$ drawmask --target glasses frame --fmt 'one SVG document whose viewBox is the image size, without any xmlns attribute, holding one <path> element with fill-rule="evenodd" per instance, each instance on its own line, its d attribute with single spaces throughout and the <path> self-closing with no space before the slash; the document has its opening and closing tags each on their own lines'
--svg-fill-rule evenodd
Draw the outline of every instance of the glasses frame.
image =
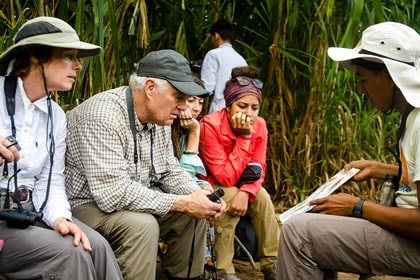
<svg viewBox="0 0 420 280">
<path fill-rule="evenodd" d="M 254 79 L 249 77 L 243 76 L 239 76 L 235 78 L 239 85 L 244 86 L 248 86 L 251 82 L 256 88 L 261 89 L 263 88 L 263 83 L 262 81 L 258 79 Z"/>
</svg>

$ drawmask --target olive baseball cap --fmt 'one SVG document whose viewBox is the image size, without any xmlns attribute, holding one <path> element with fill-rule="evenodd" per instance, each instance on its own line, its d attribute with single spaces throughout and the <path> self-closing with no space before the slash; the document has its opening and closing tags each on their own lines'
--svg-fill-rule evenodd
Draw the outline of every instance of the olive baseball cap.
<svg viewBox="0 0 420 280">
<path fill-rule="evenodd" d="M 160 50 L 150 52 L 142 58 L 138 64 L 136 71 L 137 75 L 141 77 L 147 77 L 163 79 L 167 81 L 180 92 L 189 96 L 197 96 L 204 97 L 208 95 L 208 92 L 194 82 L 189 63 L 184 56 L 173 50 L 168 49 L 164 50 Z"/>
<path fill-rule="evenodd" d="M 78 57 L 97 56 L 101 51 L 101 47 L 88 43 L 80 41 L 80 40 L 75 30 L 66 22 L 58 18 L 45 16 L 40 16 L 27 21 L 20 27 L 14 39 L 14 44 L 1 54 L 0 59 L 0 75 L 5 75 L 7 71 L 11 70 L 13 63 L 13 59 L 30 48 L 35 48 L 38 46 L 46 46 L 60 48 L 78 49 Z"/>
</svg>

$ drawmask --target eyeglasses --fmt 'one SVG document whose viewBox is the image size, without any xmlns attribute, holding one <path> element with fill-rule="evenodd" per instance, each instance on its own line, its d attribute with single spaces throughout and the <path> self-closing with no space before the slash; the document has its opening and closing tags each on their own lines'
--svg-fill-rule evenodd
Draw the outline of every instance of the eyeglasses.
<svg viewBox="0 0 420 280">
<path fill-rule="evenodd" d="M 239 76 L 235 78 L 237 79 L 236 80 L 241 86 L 245 86 L 250 84 L 251 82 L 256 88 L 261 89 L 263 88 L 263 83 L 262 81 L 258 79 L 254 79 L 244 76 Z"/>
</svg>

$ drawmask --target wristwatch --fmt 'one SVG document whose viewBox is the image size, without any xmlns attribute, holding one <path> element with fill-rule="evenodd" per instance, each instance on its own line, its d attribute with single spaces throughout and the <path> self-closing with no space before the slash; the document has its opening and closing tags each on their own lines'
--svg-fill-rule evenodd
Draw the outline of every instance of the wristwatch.
<svg viewBox="0 0 420 280">
<path fill-rule="evenodd" d="M 352 216 L 358 218 L 362 218 L 363 216 L 363 205 L 365 201 L 364 199 L 360 199 L 355 205 L 352 210 Z"/>
</svg>

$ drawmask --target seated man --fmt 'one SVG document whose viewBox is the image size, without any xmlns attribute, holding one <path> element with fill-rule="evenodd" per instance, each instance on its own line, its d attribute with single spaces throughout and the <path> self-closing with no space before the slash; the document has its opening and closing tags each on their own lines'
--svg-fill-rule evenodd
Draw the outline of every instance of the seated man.
<svg viewBox="0 0 420 280">
<path fill-rule="evenodd" d="M 420 37 L 415 30 L 405 25 L 393 22 L 386 22 L 371 26 L 363 32 L 362 39 L 354 49 L 332 48 L 328 50 L 329 56 L 343 66 L 355 72 L 359 80 L 357 89 L 362 94 L 366 94 L 376 108 L 383 112 L 396 109 L 402 116 L 398 149 L 403 164 L 396 166 L 375 161 L 361 160 L 351 162 L 345 166 L 346 171 L 352 168 L 361 169 L 352 180 L 385 179 L 387 174 L 400 175 L 399 189 L 396 193 L 396 207 L 385 206 L 343 193 L 328 196 L 310 201 L 314 207 L 311 213 L 299 214 L 288 219 L 282 226 L 278 258 L 277 279 L 306 279 L 328 279 L 337 279 L 329 272 L 334 271 L 381 275 L 408 274 L 412 276 L 420 276 L 420 213 L 419 204 L 420 194 L 418 190 L 420 186 L 420 70 Z"/>
<path fill-rule="evenodd" d="M 118 260 L 125 279 L 154 279 L 156 271 L 156 259 L 159 239 L 165 240 L 169 246 L 167 251 L 162 257 L 162 266 L 169 279 L 181 278 L 196 279 L 203 273 L 206 218 L 216 218 L 224 211 L 225 205 L 223 201 L 219 204 L 210 201 L 207 196 L 211 191 L 201 189 L 191 176 L 179 166 L 173 154 L 170 126 L 182 111 L 186 110 L 186 99 L 190 96 L 202 96 L 208 93 L 194 82 L 187 60 L 180 54 L 172 50 L 162 50 L 149 53 L 139 62 L 135 72 L 130 77 L 130 85 L 110 90 L 93 96 L 71 111 L 68 116 L 68 132 L 66 160 L 66 182 L 67 192 L 73 208 L 74 215 L 101 233 L 109 240 Z"/>
</svg>

